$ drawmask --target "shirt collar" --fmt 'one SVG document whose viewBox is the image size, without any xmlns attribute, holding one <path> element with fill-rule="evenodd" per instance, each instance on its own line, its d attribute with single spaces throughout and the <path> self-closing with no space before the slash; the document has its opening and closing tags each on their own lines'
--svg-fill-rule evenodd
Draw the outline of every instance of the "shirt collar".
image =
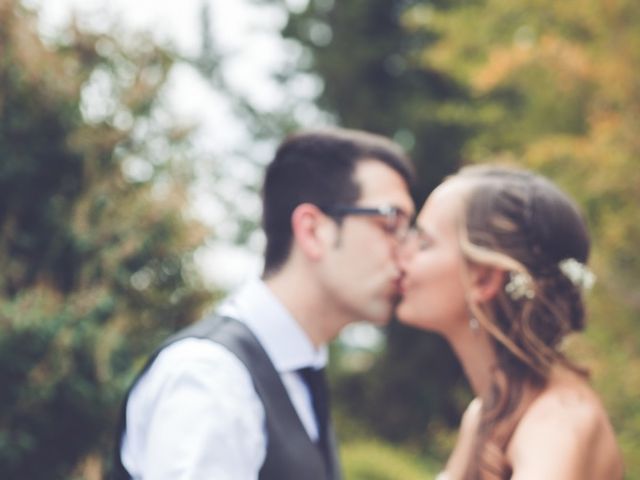
<svg viewBox="0 0 640 480">
<path fill-rule="evenodd" d="M 289 372 L 306 367 L 322 368 L 327 364 L 327 346 L 322 346 L 317 350 L 304 331 L 284 306 L 275 296 L 266 284 L 261 279 L 256 279 L 245 284 L 237 291 L 219 308 L 219 312 L 242 321 L 250 328 L 265 350 L 279 373 Z"/>
</svg>

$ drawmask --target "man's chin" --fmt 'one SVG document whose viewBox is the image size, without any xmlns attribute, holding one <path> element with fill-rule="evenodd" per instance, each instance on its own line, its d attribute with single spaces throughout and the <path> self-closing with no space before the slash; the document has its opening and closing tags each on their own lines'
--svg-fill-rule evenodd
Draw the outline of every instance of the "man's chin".
<svg viewBox="0 0 640 480">
<path fill-rule="evenodd" d="M 375 301 L 370 302 L 368 306 L 370 307 L 367 312 L 360 312 L 367 314 L 363 316 L 367 322 L 379 327 L 384 327 L 388 325 L 394 317 L 397 305 L 401 299 L 400 295 L 395 293 L 385 295 L 384 299 L 379 298 Z"/>
<path fill-rule="evenodd" d="M 394 315 L 398 322 L 405 324 L 409 324 L 411 322 L 407 322 L 407 313 L 403 307 L 402 298 L 399 298 L 399 299 L 395 306 L 394 311 Z"/>
<path fill-rule="evenodd" d="M 375 319 L 369 322 L 372 324 L 377 327 L 384 327 L 388 326 L 392 319 L 392 315 L 390 315 L 386 317 L 381 319 Z"/>
<path fill-rule="evenodd" d="M 369 322 L 376 326 L 380 327 L 384 327 L 388 325 L 391 321 L 393 317 L 395 308 L 395 303 L 389 305 L 388 309 L 384 312 L 377 312 L 380 314 L 373 316 L 371 316 Z"/>
</svg>

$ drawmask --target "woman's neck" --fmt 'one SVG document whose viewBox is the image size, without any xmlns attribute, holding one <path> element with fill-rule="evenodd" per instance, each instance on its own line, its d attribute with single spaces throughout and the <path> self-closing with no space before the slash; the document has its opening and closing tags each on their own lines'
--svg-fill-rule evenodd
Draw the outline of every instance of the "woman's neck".
<svg viewBox="0 0 640 480">
<path fill-rule="evenodd" d="M 481 328 L 473 329 L 465 326 L 451 335 L 446 336 L 449 342 L 461 363 L 466 376 L 476 396 L 484 400 L 488 398 L 491 388 L 493 372 L 495 371 L 496 361 L 496 356 L 489 337 Z"/>
</svg>

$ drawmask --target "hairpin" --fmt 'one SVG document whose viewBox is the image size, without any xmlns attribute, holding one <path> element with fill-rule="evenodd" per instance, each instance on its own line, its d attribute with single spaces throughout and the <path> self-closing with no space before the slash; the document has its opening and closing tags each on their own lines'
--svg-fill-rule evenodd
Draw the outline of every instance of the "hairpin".
<svg viewBox="0 0 640 480">
<path fill-rule="evenodd" d="M 509 272 L 509 280 L 505 286 L 505 292 L 514 300 L 519 300 L 523 298 L 529 299 L 533 299 L 535 296 L 533 281 L 530 275 L 524 272 L 513 272 Z"/>
<path fill-rule="evenodd" d="M 590 290 L 593 286 L 596 280 L 595 274 L 584 264 L 573 258 L 569 258 L 561 261 L 559 264 L 559 268 L 562 272 L 571 282 L 575 286 L 583 290 Z"/>
</svg>

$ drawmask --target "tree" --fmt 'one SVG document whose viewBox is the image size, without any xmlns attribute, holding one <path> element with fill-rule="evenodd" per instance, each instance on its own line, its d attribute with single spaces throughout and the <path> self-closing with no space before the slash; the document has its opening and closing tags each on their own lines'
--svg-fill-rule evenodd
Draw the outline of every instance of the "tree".
<svg viewBox="0 0 640 480">
<path fill-rule="evenodd" d="M 0 476 L 4 478 L 68 478 L 102 468 L 99 454 L 110 450 L 115 419 L 123 391 L 149 349 L 170 331 L 195 319 L 213 296 L 200 284 L 191 256 L 208 232 L 183 212 L 188 196 L 190 149 L 188 129 L 176 124 L 162 104 L 162 88 L 173 61 L 172 55 L 143 36 L 120 31 L 109 34 L 85 33 L 72 24 L 61 40 L 45 42 L 37 35 L 35 14 L 15 0 L 0 0 L 0 248 L 0 380 L 4 386 L 0 401 Z"/>
</svg>

